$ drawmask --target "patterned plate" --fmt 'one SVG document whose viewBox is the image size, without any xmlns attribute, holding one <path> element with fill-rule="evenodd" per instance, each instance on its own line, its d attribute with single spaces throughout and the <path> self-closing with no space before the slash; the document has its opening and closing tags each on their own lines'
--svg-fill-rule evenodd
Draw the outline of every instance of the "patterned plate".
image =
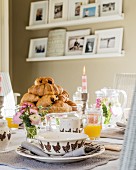
<svg viewBox="0 0 136 170">
<path fill-rule="evenodd" d="M 16 153 L 22 156 L 33 159 L 43 162 L 54 163 L 67 163 L 65 162 L 69 163 L 72 162 L 76 162 L 91 158 L 92 157 L 98 156 L 98 155 L 102 154 L 105 150 L 106 149 L 102 146 L 100 151 L 96 153 L 89 155 L 77 157 L 70 157 L 64 158 L 60 156 L 45 157 L 41 157 L 33 154 L 29 151 L 25 149 L 20 146 L 16 149 Z"/>
</svg>

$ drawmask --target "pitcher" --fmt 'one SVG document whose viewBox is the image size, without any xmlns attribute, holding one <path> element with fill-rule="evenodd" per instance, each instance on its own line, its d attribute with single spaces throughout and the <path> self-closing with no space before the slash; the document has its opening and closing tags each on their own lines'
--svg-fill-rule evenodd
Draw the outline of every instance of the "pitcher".
<svg viewBox="0 0 136 170">
<path fill-rule="evenodd" d="M 97 91 L 95 92 L 97 97 L 96 98 L 96 107 L 102 107 L 104 120 L 104 124 L 108 124 L 115 125 L 117 121 L 121 121 L 123 115 L 123 111 L 126 106 L 127 102 L 127 95 L 125 91 L 124 90 L 112 89 L 104 88 L 99 91 Z M 119 100 L 121 98 L 122 98 L 123 97 L 122 105 Z"/>
</svg>

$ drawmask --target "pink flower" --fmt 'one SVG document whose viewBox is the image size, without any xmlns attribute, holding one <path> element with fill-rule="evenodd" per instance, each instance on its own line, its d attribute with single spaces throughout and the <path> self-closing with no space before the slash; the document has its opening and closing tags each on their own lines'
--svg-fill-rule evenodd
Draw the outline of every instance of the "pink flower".
<svg viewBox="0 0 136 170">
<path fill-rule="evenodd" d="M 21 112 L 17 112 L 13 117 L 13 122 L 17 124 L 21 124 L 22 123 L 22 119 L 21 121 L 20 116 L 23 114 Z"/>
<path fill-rule="evenodd" d="M 97 98 L 96 101 L 96 103 L 101 103 L 101 99 L 99 98 Z"/>
<path fill-rule="evenodd" d="M 101 104 L 100 103 L 96 103 L 96 108 L 100 108 L 101 106 Z"/>
<path fill-rule="evenodd" d="M 38 114 L 38 111 L 34 109 L 31 109 L 30 107 L 30 114 Z"/>
<path fill-rule="evenodd" d="M 41 116 L 40 116 L 37 114 L 32 114 L 34 115 L 30 115 L 29 117 L 32 125 L 37 125 L 41 123 Z"/>
</svg>

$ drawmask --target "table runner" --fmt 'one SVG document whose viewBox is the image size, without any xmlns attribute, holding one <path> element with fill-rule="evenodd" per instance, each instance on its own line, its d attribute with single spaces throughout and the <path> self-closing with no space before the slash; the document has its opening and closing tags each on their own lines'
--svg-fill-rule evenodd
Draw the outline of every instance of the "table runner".
<svg viewBox="0 0 136 170">
<path fill-rule="evenodd" d="M 8 165 L 8 166 L 16 168 L 24 168 L 28 170 L 64 170 L 88 170 L 93 169 L 93 168 L 107 163 L 111 160 L 115 160 L 119 158 L 119 152 L 116 152 L 106 151 L 102 154 L 98 156 L 82 161 L 78 162 L 70 163 L 52 163 L 54 164 L 40 162 L 33 159 L 28 159 L 30 158 L 23 157 L 17 154 L 16 153 L 15 151 L 11 151 L 11 152 L 0 154 L 0 164 Z"/>
</svg>

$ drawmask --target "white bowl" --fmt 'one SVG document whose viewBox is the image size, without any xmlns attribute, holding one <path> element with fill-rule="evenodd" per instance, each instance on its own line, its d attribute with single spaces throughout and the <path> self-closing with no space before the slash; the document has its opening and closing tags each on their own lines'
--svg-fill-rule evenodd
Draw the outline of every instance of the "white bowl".
<svg viewBox="0 0 136 170">
<path fill-rule="evenodd" d="M 38 135 L 35 139 L 37 139 L 39 142 L 41 149 L 44 150 L 45 153 L 55 155 L 64 155 L 66 153 L 76 149 L 79 148 L 84 145 L 84 142 L 88 136 L 85 134 L 77 133 L 61 132 L 45 132 L 43 135 L 43 133 Z"/>
</svg>

